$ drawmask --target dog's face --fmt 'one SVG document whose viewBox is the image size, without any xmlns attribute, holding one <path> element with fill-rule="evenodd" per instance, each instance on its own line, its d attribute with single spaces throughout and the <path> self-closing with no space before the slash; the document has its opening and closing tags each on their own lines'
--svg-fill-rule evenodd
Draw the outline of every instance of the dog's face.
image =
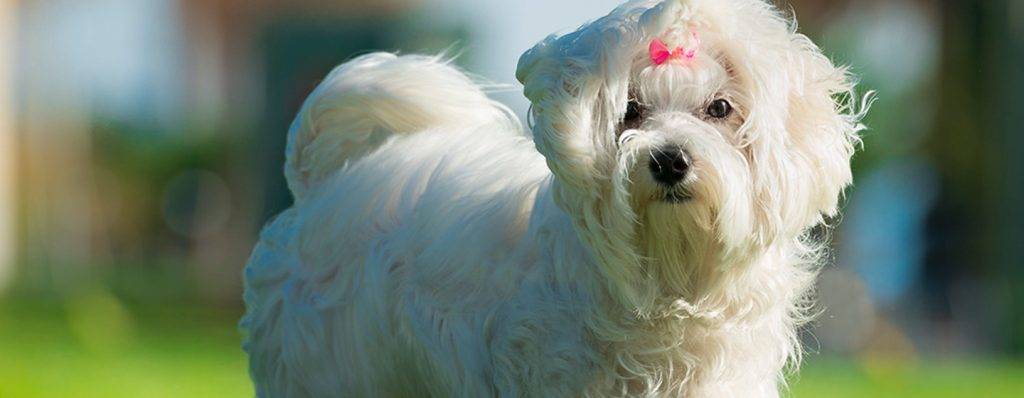
<svg viewBox="0 0 1024 398">
<path fill-rule="evenodd" d="M 582 219 L 583 228 L 628 229 L 625 225 L 640 226 L 617 234 L 638 245 L 649 245 L 644 241 L 697 236 L 712 238 L 727 249 L 768 244 L 779 238 L 794 238 L 835 211 L 840 193 L 851 181 L 850 163 L 861 116 L 839 103 L 842 96 L 852 94 L 852 84 L 844 69 L 835 67 L 805 36 L 796 33 L 770 5 L 760 0 L 638 0 L 622 5 L 609 15 L 562 36 L 550 36 L 521 57 L 517 74 L 531 103 L 535 140 L 562 188 L 560 204 Z"/>
</svg>

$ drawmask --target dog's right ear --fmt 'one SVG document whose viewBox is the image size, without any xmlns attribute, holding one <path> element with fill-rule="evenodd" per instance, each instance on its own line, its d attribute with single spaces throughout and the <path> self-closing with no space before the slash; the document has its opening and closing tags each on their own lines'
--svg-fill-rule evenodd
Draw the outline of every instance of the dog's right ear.
<svg viewBox="0 0 1024 398">
<path fill-rule="evenodd" d="M 546 87 L 542 82 L 534 77 L 541 74 L 545 68 L 541 65 L 548 56 L 551 51 L 551 44 L 557 40 L 557 35 L 550 35 L 526 52 L 520 57 L 517 65 L 516 76 L 517 80 L 524 85 L 524 94 L 532 103 L 540 99 L 544 92 Z"/>
<path fill-rule="evenodd" d="M 517 78 L 524 86 L 524 94 L 531 101 L 530 115 L 532 132 L 537 150 L 546 157 L 548 166 L 560 181 L 580 193 L 595 186 L 594 179 L 595 150 L 592 135 L 594 112 L 598 112 L 591 103 L 601 87 L 597 80 L 584 78 L 591 74 L 586 65 L 590 62 L 582 62 L 578 54 L 571 56 L 565 55 L 566 49 L 562 48 L 564 36 L 551 35 L 521 56 L 516 73 Z"/>
</svg>

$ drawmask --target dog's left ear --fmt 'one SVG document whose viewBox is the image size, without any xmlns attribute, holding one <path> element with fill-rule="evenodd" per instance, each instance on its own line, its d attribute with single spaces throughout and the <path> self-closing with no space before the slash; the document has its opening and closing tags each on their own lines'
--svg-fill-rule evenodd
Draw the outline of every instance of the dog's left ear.
<svg viewBox="0 0 1024 398">
<path fill-rule="evenodd" d="M 854 91 L 855 82 L 846 67 L 834 65 L 809 38 L 799 33 L 792 33 L 787 59 L 791 79 L 786 126 L 795 168 L 805 168 L 796 172 L 810 173 L 810 179 L 805 179 L 810 185 L 805 187 L 809 196 L 806 203 L 818 214 L 813 217 L 836 215 L 843 189 L 852 182 L 850 161 L 860 140 L 858 134 L 864 127 L 859 123 L 870 102 L 870 94 L 858 105 Z"/>
</svg>

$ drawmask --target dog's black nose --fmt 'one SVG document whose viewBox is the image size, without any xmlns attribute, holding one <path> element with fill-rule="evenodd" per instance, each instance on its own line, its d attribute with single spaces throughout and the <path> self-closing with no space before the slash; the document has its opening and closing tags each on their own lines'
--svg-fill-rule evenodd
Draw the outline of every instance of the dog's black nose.
<svg viewBox="0 0 1024 398">
<path fill-rule="evenodd" d="M 684 179 L 689 171 L 691 162 L 689 157 L 684 151 L 679 148 L 663 148 L 654 152 L 650 161 L 649 166 L 654 179 L 663 185 L 672 186 L 678 183 Z"/>
</svg>

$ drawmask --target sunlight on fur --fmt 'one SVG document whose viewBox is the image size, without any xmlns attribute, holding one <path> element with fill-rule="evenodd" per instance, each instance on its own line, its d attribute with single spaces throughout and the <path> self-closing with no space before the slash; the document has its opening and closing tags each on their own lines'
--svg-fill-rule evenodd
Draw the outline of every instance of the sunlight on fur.
<svg viewBox="0 0 1024 398">
<path fill-rule="evenodd" d="M 372 53 L 337 67 L 308 98 L 289 131 L 285 173 L 296 204 L 267 224 L 245 270 L 247 313 L 242 321 L 251 371 L 259 397 L 502 396 L 560 397 L 590 396 L 777 397 L 785 386 L 785 369 L 800 365 L 799 327 L 811 318 L 812 287 L 825 245 L 808 234 L 836 212 L 843 189 L 851 183 L 850 161 L 871 95 L 858 100 L 850 73 L 834 64 L 780 12 L 762 0 L 633 0 L 571 33 L 546 38 L 520 58 L 517 74 L 532 105 L 529 133 L 505 107 L 489 99 L 472 80 L 440 57 Z"/>
</svg>

